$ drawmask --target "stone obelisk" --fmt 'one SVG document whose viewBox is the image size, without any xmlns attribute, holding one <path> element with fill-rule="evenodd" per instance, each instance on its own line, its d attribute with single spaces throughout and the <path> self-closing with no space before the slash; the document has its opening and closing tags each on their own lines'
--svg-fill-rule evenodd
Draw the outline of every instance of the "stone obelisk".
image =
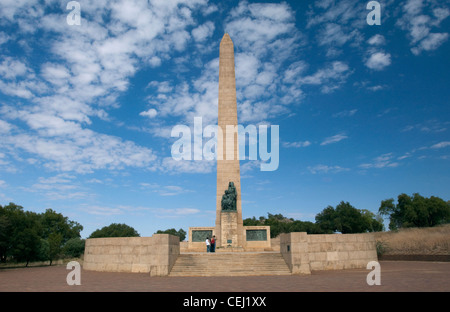
<svg viewBox="0 0 450 312">
<path fill-rule="evenodd" d="M 241 196 L 240 173 L 237 126 L 237 109 L 234 54 L 234 45 L 229 35 L 226 32 L 220 43 L 219 74 L 218 113 L 218 125 L 221 129 L 223 133 L 222 137 L 218 135 L 217 164 L 217 182 L 216 205 L 216 221 L 215 230 L 217 242 L 217 246 L 226 247 L 243 247 L 244 239 L 241 203 Z M 236 190 L 236 209 L 229 211 L 222 210 L 221 200 L 225 192 L 228 188 L 230 182 L 233 182 Z"/>
</svg>

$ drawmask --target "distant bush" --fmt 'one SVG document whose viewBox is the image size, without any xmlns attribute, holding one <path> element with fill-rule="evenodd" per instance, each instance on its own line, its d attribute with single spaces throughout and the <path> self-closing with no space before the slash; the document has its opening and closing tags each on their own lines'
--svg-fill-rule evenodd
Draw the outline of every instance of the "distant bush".
<svg viewBox="0 0 450 312">
<path fill-rule="evenodd" d="M 73 258 L 77 258 L 81 256 L 84 252 L 85 246 L 85 240 L 80 238 L 73 238 L 69 240 L 68 240 L 64 246 L 63 247 L 63 253 L 65 257 Z"/>
<path fill-rule="evenodd" d="M 379 210 L 379 214 L 390 218 L 389 229 L 394 230 L 402 228 L 417 227 L 431 227 L 442 224 L 450 223 L 450 201 L 445 201 L 441 198 L 432 196 L 428 198 L 422 196 L 418 193 L 414 193 L 411 197 L 406 194 L 399 194 L 395 205 L 393 197 L 382 201 Z"/>
<path fill-rule="evenodd" d="M 179 237 L 180 241 L 184 241 L 187 233 L 183 229 L 179 229 L 177 232 L 174 228 L 172 228 L 162 231 L 163 230 L 159 230 L 154 234 L 170 234 Z"/>
<path fill-rule="evenodd" d="M 382 241 L 376 241 L 376 246 L 377 256 L 380 257 L 387 251 L 387 247 L 388 248 L 386 243 Z"/>
<path fill-rule="evenodd" d="M 90 238 L 94 238 L 115 237 L 138 237 L 140 236 L 138 232 L 133 228 L 125 224 L 121 224 L 113 223 L 111 225 L 103 227 L 103 228 L 95 230 L 89 237 Z"/>
</svg>

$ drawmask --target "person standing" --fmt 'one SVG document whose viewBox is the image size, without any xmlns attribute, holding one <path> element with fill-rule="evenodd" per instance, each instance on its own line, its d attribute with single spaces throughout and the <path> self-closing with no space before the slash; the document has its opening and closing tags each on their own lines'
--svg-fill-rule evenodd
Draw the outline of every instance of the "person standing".
<svg viewBox="0 0 450 312">
<path fill-rule="evenodd" d="M 211 240 L 211 252 L 215 252 L 215 250 L 216 242 L 215 237 L 214 234 Z"/>
<path fill-rule="evenodd" d="M 206 242 L 207 252 L 210 252 L 210 248 L 211 246 L 210 241 L 208 236 L 206 239 Z"/>
</svg>

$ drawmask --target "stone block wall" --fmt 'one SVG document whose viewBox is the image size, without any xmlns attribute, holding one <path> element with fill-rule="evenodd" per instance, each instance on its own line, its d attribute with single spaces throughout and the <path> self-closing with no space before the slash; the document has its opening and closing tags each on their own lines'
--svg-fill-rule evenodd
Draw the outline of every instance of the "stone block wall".
<svg viewBox="0 0 450 312">
<path fill-rule="evenodd" d="M 362 234 L 334 234 L 328 235 L 322 234 L 308 235 L 308 249 L 310 265 L 311 270 L 326 270 L 339 269 L 362 268 L 366 268 L 368 261 L 378 261 L 377 257 L 375 241 L 373 234 L 367 233 Z"/>
<path fill-rule="evenodd" d="M 286 263 L 293 274 L 311 274 L 309 259 L 308 246 L 308 236 L 306 232 L 291 232 L 293 233 L 281 234 L 280 237 L 280 250 Z"/>
<path fill-rule="evenodd" d="M 308 235 L 304 232 L 300 233 L 280 234 L 280 250 L 287 264 L 293 274 L 308 274 L 312 271 L 319 270 L 331 270 L 357 268 L 365 268 L 370 261 L 377 261 L 377 255 L 374 235 L 369 233 L 359 234 L 316 234 Z"/>
<path fill-rule="evenodd" d="M 86 240 L 83 268 L 89 270 L 111 272 L 125 272 L 148 273 L 152 276 L 163 276 L 168 275 L 180 252 L 179 238 L 175 236 L 167 234 L 156 234 L 151 237 L 131 237 L 109 238 L 94 238 Z"/>
</svg>

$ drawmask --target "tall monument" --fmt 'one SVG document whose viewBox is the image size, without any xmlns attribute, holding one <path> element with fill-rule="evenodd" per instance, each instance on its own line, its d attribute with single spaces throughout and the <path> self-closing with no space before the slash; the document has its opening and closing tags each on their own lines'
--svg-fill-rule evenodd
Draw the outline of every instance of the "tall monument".
<svg viewBox="0 0 450 312">
<path fill-rule="evenodd" d="M 239 158 L 237 126 L 238 125 L 237 116 L 236 86 L 235 77 L 234 46 L 230 36 L 226 33 L 223 37 L 220 44 L 219 69 L 218 115 L 218 126 L 223 130 L 223 135 L 218 137 L 217 166 L 216 220 L 215 229 L 218 246 L 242 247 L 244 243 L 241 201 L 240 169 Z M 235 196 L 232 208 L 223 205 L 223 198 L 233 185 Z"/>
<path fill-rule="evenodd" d="M 241 194 L 238 129 L 234 51 L 234 46 L 230 37 L 227 33 L 223 36 L 220 45 L 218 109 L 218 125 L 220 129 L 217 133 L 217 177 L 216 200 L 216 217 L 215 226 L 205 227 L 189 227 L 189 239 L 187 250 L 192 251 L 205 251 L 205 238 L 215 235 L 217 252 L 226 251 L 270 250 L 271 246 L 270 233 L 270 226 L 244 226 L 243 221 L 241 203 Z"/>
</svg>

